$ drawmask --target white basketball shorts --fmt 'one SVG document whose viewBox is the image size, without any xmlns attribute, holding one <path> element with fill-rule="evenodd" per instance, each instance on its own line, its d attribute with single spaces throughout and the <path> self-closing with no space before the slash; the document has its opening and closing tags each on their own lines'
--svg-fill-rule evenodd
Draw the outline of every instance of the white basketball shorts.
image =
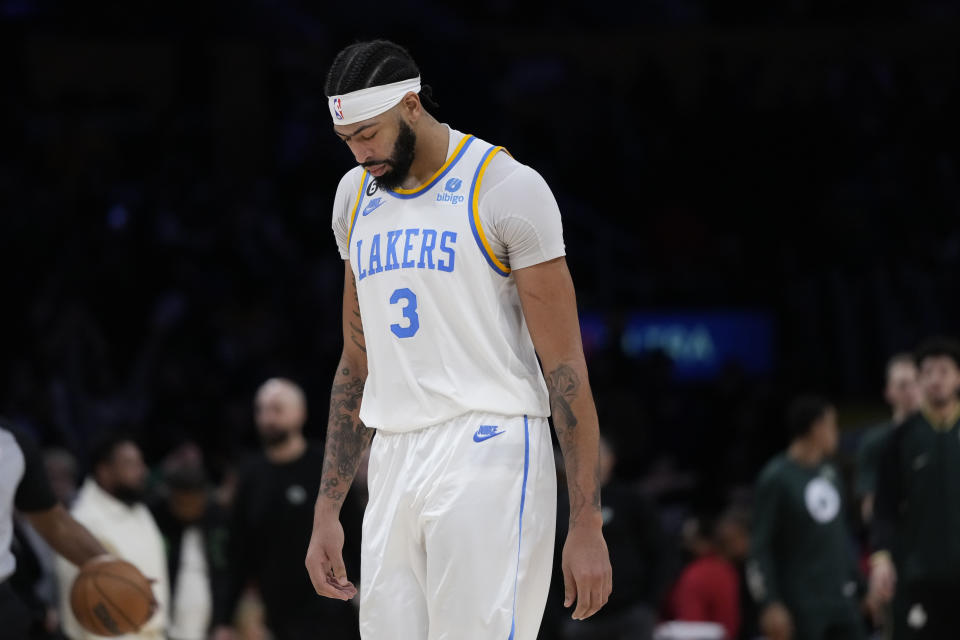
<svg viewBox="0 0 960 640">
<path fill-rule="evenodd" d="M 360 627 L 363 640 L 536 640 L 550 583 L 556 520 L 556 475 L 548 421 L 543 418 L 510 417 L 472 412 L 440 424 L 407 433 L 377 432 L 371 447 L 368 481 L 370 497 L 363 521 L 361 565 Z"/>
</svg>

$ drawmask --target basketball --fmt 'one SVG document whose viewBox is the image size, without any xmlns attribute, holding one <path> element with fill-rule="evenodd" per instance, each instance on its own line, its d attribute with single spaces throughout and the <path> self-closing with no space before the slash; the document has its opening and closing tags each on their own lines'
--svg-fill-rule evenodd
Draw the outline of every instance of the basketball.
<svg viewBox="0 0 960 640">
<path fill-rule="evenodd" d="M 79 624 L 87 631 L 103 636 L 118 636 L 136 631 L 151 618 L 156 608 L 156 604 L 150 583 L 136 567 L 128 562 L 116 559 L 90 561 L 82 567 L 73 584 L 70 596 L 71 608 Z"/>
</svg>

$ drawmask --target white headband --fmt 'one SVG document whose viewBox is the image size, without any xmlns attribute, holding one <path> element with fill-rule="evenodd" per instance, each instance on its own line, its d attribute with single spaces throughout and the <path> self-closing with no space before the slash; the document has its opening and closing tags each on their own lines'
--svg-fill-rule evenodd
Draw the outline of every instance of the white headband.
<svg viewBox="0 0 960 640">
<path fill-rule="evenodd" d="M 339 96 L 332 96 L 327 99 L 333 123 L 345 125 L 352 124 L 380 115 L 396 105 L 410 92 L 419 93 L 421 89 L 420 77 L 418 77 L 389 84 L 367 88 Z"/>
</svg>

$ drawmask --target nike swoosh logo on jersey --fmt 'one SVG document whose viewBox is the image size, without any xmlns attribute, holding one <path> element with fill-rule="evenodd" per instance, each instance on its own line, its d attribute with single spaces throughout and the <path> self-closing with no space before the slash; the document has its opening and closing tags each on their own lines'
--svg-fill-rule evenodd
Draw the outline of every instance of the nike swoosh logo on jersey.
<svg viewBox="0 0 960 640">
<path fill-rule="evenodd" d="M 384 198 L 377 198 L 371 199 L 362 212 L 362 216 L 365 216 L 371 213 L 385 203 Z"/>
<path fill-rule="evenodd" d="M 495 425 L 481 425 L 475 433 L 473 437 L 473 440 L 478 443 L 502 434 L 506 432 L 503 430 L 499 430 L 499 427 Z"/>
</svg>

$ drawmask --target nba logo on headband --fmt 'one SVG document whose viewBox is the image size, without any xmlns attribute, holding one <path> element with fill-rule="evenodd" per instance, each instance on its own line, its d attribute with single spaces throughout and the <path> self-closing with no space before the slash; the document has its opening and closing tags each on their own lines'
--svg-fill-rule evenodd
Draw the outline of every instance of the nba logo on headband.
<svg viewBox="0 0 960 640">
<path fill-rule="evenodd" d="M 400 103 L 408 93 L 419 93 L 421 89 L 420 76 L 384 85 L 380 85 L 343 94 L 339 96 L 328 96 L 328 105 L 334 125 L 349 125 L 375 117 L 387 111 Z"/>
</svg>

